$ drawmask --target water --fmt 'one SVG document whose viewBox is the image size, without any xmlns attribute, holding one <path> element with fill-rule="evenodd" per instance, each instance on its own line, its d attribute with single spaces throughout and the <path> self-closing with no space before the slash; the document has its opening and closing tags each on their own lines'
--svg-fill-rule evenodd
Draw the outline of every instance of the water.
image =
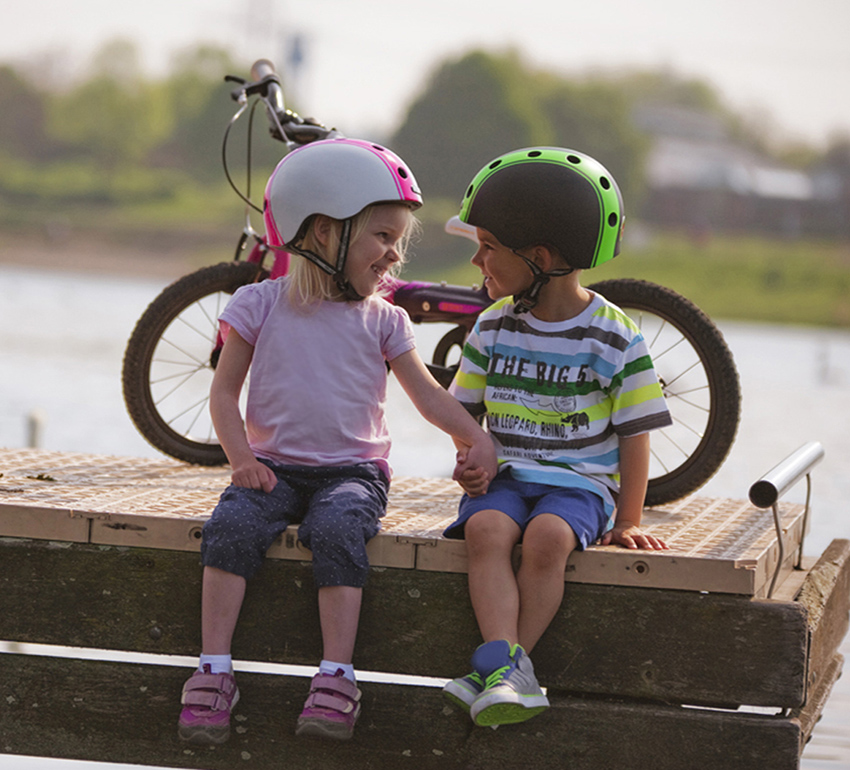
<svg viewBox="0 0 850 770">
<path fill-rule="evenodd" d="M 24 447 L 28 440 L 28 414 L 42 413 L 40 446 L 46 449 L 157 458 L 162 456 L 138 435 L 124 409 L 120 388 L 120 371 L 124 345 L 137 319 L 166 281 L 40 272 L 0 265 L 0 414 L 0 447 Z M 725 322 L 721 327 L 736 358 L 744 395 L 743 414 L 736 443 L 725 465 L 702 491 L 706 495 L 745 499 L 750 485 L 787 455 L 809 440 L 821 441 L 826 451 L 825 459 L 813 471 L 812 522 L 805 549 L 807 555 L 819 555 L 833 538 L 850 538 L 850 432 L 846 429 L 850 408 L 850 332 Z M 418 416 L 393 380 L 390 391 L 389 424 L 395 441 L 391 461 L 399 475 L 449 476 L 454 450 L 449 439 Z M 838 681 L 812 740 L 803 754 L 802 770 L 850 770 L 850 741 L 845 732 L 850 718 L 850 675 Z M 3 756 L 3 767 L 12 770 L 106 768 L 113 770 L 124 766 Z M 445 328 L 437 326 L 416 327 L 420 346 L 425 358 Z M 787 495 L 787 499 L 803 503 L 806 489 L 802 482 Z M 850 658 L 850 636 L 841 649 Z"/>
</svg>

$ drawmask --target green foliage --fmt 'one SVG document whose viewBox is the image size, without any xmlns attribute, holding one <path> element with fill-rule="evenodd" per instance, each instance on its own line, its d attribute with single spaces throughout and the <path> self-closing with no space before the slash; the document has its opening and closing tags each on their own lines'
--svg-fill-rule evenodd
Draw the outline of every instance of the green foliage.
<svg viewBox="0 0 850 770">
<path fill-rule="evenodd" d="M 603 81 L 576 82 L 527 68 L 516 52 L 498 55 L 477 51 L 442 65 L 413 105 L 391 143 L 412 166 L 426 196 L 452 197 L 459 200 L 467 183 L 484 164 L 496 156 L 517 148 L 535 145 L 565 146 L 592 154 L 608 166 L 626 192 L 636 200 L 642 185 L 641 168 L 647 140 L 633 128 L 630 118 L 630 103 L 622 91 Z"/>
<path fill-rule="evenodd" d="M 44 129 L 45 117 L 45 96 L 34 89 L 9 66 L 0 66 L 0 113 L 3 117 L 0 121 L 0 147 L 10 155 L 35 160 L 44 154 L 45 139 Z"/>
<path fill-rule="evenodd" d="M 850 327 L 850 247 L 846 244 L 813 240 L 785 240 L 744 236 L 716 237 L 706 242 L 698 242 L 679 234 L 663 233 L 629 239 L 628 231 L 622 255 L 604 265 L 582 273 L 582 283 L 586 285 L 605 278 L 630 277 L 652 281 L 672 288 L 690 299 L 712 317 L 721 319 L 759 321 L 775 323 Z M 414 258 L 414 264 L 423 271 L 417 277 L 464 285 L 481 283 L 480 272 L 466 260 L 455 261 L 454 266 L 431 271 Z"/>
<path fill-rule="evenodd" d="M 580 150 L 600 160 L 617 180 L 624 197 L 627 211 L 636 211 L 643 190 L 643 162 L 650 143 L 648 138 L 634 129 L 631 120 L 632 105 L 624 90 L 609 82 L 601 79 L 578 82 L 559 79 L 552 81 L 541 93 L 541 103 L 551 126 L 555 145 Z"/>
<path fill-rule="evenodd" d="M 549 143 L 552 138 L 548 123 L 530 85 L 530 77 L 515 53 L 497 56 L 478 51 L 440 65 L 425 91 L 411 106 L 404 123 L 389 143 L 413 168 L 425 196 L 460 198 L 467 183 L 484 164 L 497 155 L 518 147 Z"/>
<path fill-rule="evenodd" d="M 111 171 L 133 164 L 140 164 L 151 150 L 171 134 L 174 124 L 174 116 L 162 94 L 162 85 L 146 82 L 139 73 L 135 50 L 132 44 L 118 41 L 105 47 L 95 61 L 95 76 L 65 94 L 57 95 L 51 100 L 48 118 L 48 132 L 53 139 L 103 168 Z"/>
</svg>

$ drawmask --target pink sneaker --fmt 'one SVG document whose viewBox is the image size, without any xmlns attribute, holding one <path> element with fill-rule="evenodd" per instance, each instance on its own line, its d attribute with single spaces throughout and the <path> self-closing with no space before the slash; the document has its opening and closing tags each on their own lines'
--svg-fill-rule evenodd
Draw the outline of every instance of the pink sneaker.
<svg viewBox="0 0 850 770">
<path fill-rule="evenodd" d="M 335 675 L 318 674 L 312 679 L 310 693 L 297 723 L 296 735 L 310 735 L 346 741 L 352 737 L 355 724 L 359 715 L 361 693 L 356 684 L 344 676 L 342 670 L 338 670 Z"/>
<path fill-rule="evenodd" d="M 181 701 L 183 708 L 178 721 L 178 734 L 180 739 L 195 744 L 221 744 L 228 740 L 230 732 L 230 715 L 239 698 L 234 676 L 226 673 L 212 674 L 209 665 L 205 665 L 204 671 L 196 671 L 184 684 Z"/>
</svg>

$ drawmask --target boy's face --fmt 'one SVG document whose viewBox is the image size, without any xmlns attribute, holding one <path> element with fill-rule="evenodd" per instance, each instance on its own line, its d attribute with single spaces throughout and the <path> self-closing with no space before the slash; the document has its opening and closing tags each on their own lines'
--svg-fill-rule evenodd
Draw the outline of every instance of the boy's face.
<svg viewBox="0 0 850 770">
<path fill-rule="evenodd" d="M 476 228 L 479 246 L 471 261 L 481 271 L 484 278 L 484 285 L 490 298 L 494 300 L 507 296 L 516 294 L 527 288 L 531 282 L 532 276 L 528 266 L 509 248 L 501 244 L 492 233 L 482 228 Z"/>
</svg>

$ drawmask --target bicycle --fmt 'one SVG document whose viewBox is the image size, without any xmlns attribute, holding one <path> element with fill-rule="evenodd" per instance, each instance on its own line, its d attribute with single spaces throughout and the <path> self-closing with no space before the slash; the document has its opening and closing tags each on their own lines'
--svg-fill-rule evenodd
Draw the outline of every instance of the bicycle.
<svg viewBox="0 0 850 770">
<path fill-rule="evenodd" d="M 175 281 L 150 303 L 133 330 L 124 355 L 122 380 L 125 403 L 134 425 L 152 446 L 177 459 L 200 465 L 221 465 L 227 461 L 215 435 L 207 405 L 211 380 L 223 342 L 216 321 L 229 296 L 244 284 L 284 276 L 288 270 L 290 254 L 268 248 L 265 239 L 251 225 L 251 210 L 262 212 L 250 198 L 250 145 L 254 111 L 264 105 L 272 138 L 284 144 L 287 152 L 308 142 L 342 135 L 314 120 L 303 118 L 285 107 L 281 84 L 270 61 L 258 60 L 251 69 L 251 81 L 229 74 L 224 80 L 238 84 L 230 95 L 239 105 L 225 131 L 221 152 L 225 175 L 246 206 L 246 224 L 239 239 L 233 261 L 204 267 Z M 740 416 L 740 385 L 734 359 L 720 331 L 696 305 L 669 288 L 641 280 L 623 278 L 600 281 L 589 286 L 629 313 L 648 342 L 674 424 L 652 434 L 650 475 L 646 505 L 660 505 L 691 494 L 715 474 L 732 448 Z M 491 304 L 485 290 L 444 284 L 395 280 L 387 299 L 406 310 L 414 323 L 447 323 L 452 325 L 435 346 L 428 369 L 445 388 L 451 381 L 463 343 L 481 311 Z M 242 193 L 231 177 L 226 157 L 230 130 L 250 106 L 247 195 Z M 271 251 L 272 265 L 266 267 Z"/>
</svg>

